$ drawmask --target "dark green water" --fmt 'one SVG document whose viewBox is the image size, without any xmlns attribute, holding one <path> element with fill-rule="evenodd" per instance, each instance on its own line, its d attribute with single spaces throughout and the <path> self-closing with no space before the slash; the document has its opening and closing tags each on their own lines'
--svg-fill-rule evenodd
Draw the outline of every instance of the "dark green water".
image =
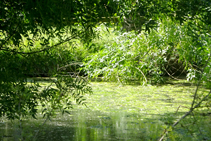
<svg viewBox="0 0 211 141">
<path fill-rule="evenodd" d="M 119 112 L 117 111 L 109 114 L 105 114 L 95 111 L 87 110 L 83 110 L 72 111 L 70 115 L 58 116 L 50 121 L 47 121 L 44 126 L 40 126 L 41 122 L 44 122 L 44 120 L 38 120 L 28 119 L 23 121 L 22 124 L 24 128 L 22 132 L 26 138 L 30 141 L 39 129 L 39 133 L 37 135 L 37 140 L 42 141 L 86 141 L 115 140 L 130 140 L 134 141 L 139 140 L 147 140 L 149 139 L 148 135 L 151 134 L 158 135 L 162 130 L 158 125 L 158 121 L 155 121 L 155 119 L 143 119 L 141 115 L 133 114 L 128 114 L 121 111 Z M 5 141 L 8 140 L 17 140 L 14 138 L 18 138 L 18 123 L 5 123 L 1 122 L 0 125 L 1 136 L 1 140 Z M 2 132 L 3 135 L 9 137 L 2 137 Z M 158 137 L 156 137 L 156 135 L 154 139 Z"/>
<path fill-rule="evenodd" d="M 22 140 L 32 141 L 30 140 L 45 141 L 146 141 L 150 140 L 154 141 L 159 139 L 166 127 L 172 124 L 187 111 L 192 99 L 192 93 L 195 87 L 180 85 L 150 86 L 129 86 L 131 85 L 122 86 L 112 83 L 92 83 L 93 91 L 92 95 L 87 95 L 87 103 L 88 107 L 74 105 L 74 109 L 68 114 L 63 115 L 59 114 L 43 125 L 45 120 L 41 117 L 36 120 L 28 118 L 22 121 L 22 129 L 19 128 L 20 123 L 16 121 L 12 123 L 3 118 L 0 122 L 0 141 L 17 141 L 21 137 L 20 134 L 22 134 Z M 200 140 L 202 137 L 197 136 L 193 138 L 186 130 L 179 128 L 176 133 L 168 136 L 174 140 Z M 203 129 L 207 132 L 211 131 L 211 130 L 206 129 L 204 125 L 201 125 Z M 211 125 L 211 122 L 207 122 L 206 124 Z M 179 106 L 182 107 L 176 112 Z"/>
</svg>

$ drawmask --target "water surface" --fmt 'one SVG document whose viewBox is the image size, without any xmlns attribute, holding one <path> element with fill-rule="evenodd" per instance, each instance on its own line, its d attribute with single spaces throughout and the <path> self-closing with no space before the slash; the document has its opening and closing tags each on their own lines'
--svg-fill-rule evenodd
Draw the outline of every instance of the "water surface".
<svg viewBox="0 0 211 141">
<path fill-rule="evenodd" d="M 54 141 L 101 141 L 105 140 L 116 141 L 124 141 L 157 140 L 162 134 L 165 128 L 173 123 L 187 111 L 191 103 L 192 97 L 195 87 L 190 85 L 185 85 L 177 84 L 173 85 L 153 86 L 152 85 L 144 86 L 121 85 L 113 83 L 99 82 L 93 82 L 91 85 L 93 89 L 93 95 L 86 95 L 87 101 L 87 107 L 74 104 L 74 109 L 70 111 L 70 114 L 62 115 L 59 113 L 49 121 L 42 125 L 45 120 L 39 116 L 38 120 L 30 119 L 24 119 L 22 124 L 23 128 L 21 131 L 24 137 L 24 140 L 34 140 L 37 132 L 36 140 L 43 141 L 51 140 Z M 3 141 L 17 140 L 21 130 L 18 127 L 19 123 L 15 122 L 11 123 L 3 118 L 0 123 L 0 140 Z"/>
</svg>

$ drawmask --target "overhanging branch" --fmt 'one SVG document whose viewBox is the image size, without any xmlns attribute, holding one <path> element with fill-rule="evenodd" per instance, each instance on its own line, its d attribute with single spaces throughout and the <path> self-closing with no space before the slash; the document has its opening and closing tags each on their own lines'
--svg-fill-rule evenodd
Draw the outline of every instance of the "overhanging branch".
<svg viewBox="0 0 211 141">
<path fill-rule="evenodd" d="M 1 48 L 0 50 L 11 52 L 13 52 L 19 54 L 33 54 L 45 51 L 60 45 L 73 39 L 77 38 L 77 35 L 73 35 L 75 36 L 72 36 L 68 38 L 63 41 L 56 44 L 55 45 L 46 47 L 40 50 L 29 52 L 24 52 L 12 50 L 7 49 L 3 49 Z"/>
</svg>

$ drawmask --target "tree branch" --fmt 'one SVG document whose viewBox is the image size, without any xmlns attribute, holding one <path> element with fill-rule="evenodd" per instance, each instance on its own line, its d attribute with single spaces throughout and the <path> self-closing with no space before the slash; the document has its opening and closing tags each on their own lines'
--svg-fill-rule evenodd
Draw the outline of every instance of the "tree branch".
<svg viewBox="0 0 211 141">
<path fill-rule="evenodd" d="M 77 35 L 72 36 L 74 37 L 70 37 L 63 41 L 56 44 L 52 46 L 47 47 L 43 49 L 37 51 L 27 52 L 23 52 L 12 50 L 4 49 L 0 49 L 1 50 L 8 51 L 9 52 L 13 52 L 19 54 L 33 54 L 45 51 L 46 50 L 48 50 L 52 48 L 60 45 L 73 39 L 77 37 Z"/>
<path fill-rule="evenodd" d="M 193 112 L 194 110 L 195 109 L 199 107 L 203 101 L 204 101 L 210 96 L 211 92 L 211 89 L 210 92 L 204 97 L 203 98 L 199 103 L 192 108 L 184 115 L 171 126 L 173 128 L 182 120 Z M 163 141 L 164 138 L 168 132 L 168 130 L 165 130 L 165 131 L 159 140 L 159 141 Z"/>
</svg>

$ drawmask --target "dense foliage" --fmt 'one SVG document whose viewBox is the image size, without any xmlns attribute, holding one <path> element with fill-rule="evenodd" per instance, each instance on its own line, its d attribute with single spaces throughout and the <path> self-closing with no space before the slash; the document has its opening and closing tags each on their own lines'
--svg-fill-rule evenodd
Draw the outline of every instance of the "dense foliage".
<svg viewBox="0 0 211 141">
<path fill-rule="evenodd" d="M 168 19 L 160 21 L 158 28 L 152 30 L 150 34 L 144 32 L 138 35 L 133 32 L 121 32 L 110 29 L 113 33 L 109 35 L 113 38 L 110 42 L 102 44 L 103 47 L 99 48 L 98 52 L 93 53 L 86 59 L 87 63 L 85 65 L 87 70 L 90 77 L 94 77 L 103 76 L 105 80 L 115 80 L 125 83 L 131 82 L 131 80 L 135 80 L 141 82 L 164 83 L 163 76 L 169 76 L 174 77 L 187 75 L 188 81 L 197 78 L 203 67 L 203 63 L 208 59 L 210 51 L 210 38 L 207 36 L 200 35 L 204 40 L 195 41 L 194 37 L 188 36 L 189 32 L 187 28 L 187 23 L 183 26 Z M 102 36 L 108 36 L 105 33 L 105 27 L 101 26 L 99 27 L 102 31 Z"/>
</svg>

